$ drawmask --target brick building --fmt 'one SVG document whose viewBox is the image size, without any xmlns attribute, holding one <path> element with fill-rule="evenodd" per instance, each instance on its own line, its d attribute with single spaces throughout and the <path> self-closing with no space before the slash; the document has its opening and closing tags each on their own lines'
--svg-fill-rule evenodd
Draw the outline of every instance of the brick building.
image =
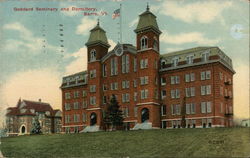
<svg viewBox="0 0 250 158">
<path fill-rule="evenodd" d="M 41 102 L 41 100 L 37 101 L 33 101 L 23 100 L 20 99 L 17 104 L 16 107 L 10 107 L 7 109 L 6 118 L 6 122 L 7 134 L 8 136 L 30 134 L 32 129 L 32 124 L 36 116 L 37 117 L 40 123 L 42 133 L 60 133 L 62 124 L 61 122 L 62 116 L 62 112 L 59 110 L 53 110 L 50 104 Z"/>
<path fill-rule="evenodd" d="M 164 54 L 159 53 L 159 37 L 161 32 L 157 24 L 156 17 L 147 6 L 147 10 L 140 15 L 137 27 L 134 31 L 136 35 L 136 46 L 129 44 L 117 44 L 113 50 L 109 50 L 110 45 L 108 43 L 105 31 L 100 27 L 99 22 L 90 32 L 90 37 L 86 44 L 88 56 L 88 62 L 87 71 L 80 72 L 72 75 L 63 77 L 63 82 L 61 86 L 62 91 L 63 129 L 66 133 L 84 131 L 93 131 L 103 129 L 103 117 L 107 102 L 109 101 L 112 94 L 115 95 L 124 113 L 124 123 L 126 129 L 170 128 L 180 128 L 182 119 L 185 120 L 186 126 L 191 128 L 202 127 L 227 127 L 232 126 L 233 112 L 233 76 L 234 72 L 231 59 L 227 56 L 217 47 L 200 47 Z"/>
</svg>

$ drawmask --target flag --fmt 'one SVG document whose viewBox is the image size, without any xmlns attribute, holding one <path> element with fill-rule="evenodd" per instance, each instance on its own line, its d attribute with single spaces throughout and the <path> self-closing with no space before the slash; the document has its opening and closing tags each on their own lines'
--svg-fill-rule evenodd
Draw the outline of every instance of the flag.
<svg viewBox="0 0 250 158">
<path fill-rule="evenodd" d="M 116 9 L 113 14 L 112 17 L 112 19 L 116 19 L 115 18 L 120 16 L 120 9 Z"/>
</svg>

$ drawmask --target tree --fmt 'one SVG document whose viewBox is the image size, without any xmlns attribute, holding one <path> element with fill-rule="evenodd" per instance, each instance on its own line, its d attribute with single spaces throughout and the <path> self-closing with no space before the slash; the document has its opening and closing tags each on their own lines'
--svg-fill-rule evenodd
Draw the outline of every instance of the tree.
<svg viewBox="0 0 250 158">
<path fill-rule="evenodd" d="M 123 124 L 123 114 L 121 110 L 120 109 L 119 103 L 118 103 L 114 94 L 112 94 L 112 96 L 105 113 L 104 121 L 104 125 L 105 124 L 107 129 L 110 129 L 110 125 L 111 126 L 111 130 L 116 129 L 118 128 L 116 127 L 121 127 Z"/>
<path fill-rule="evenodd" d="M 42 132 L 41 133 L 41 128 L 40 123 L 38 119 L 38 116 L 36 116 L 33 121 L 32 126 L 32 128 L 31 133 L 34 134 L 41 134 Z"/>
</svg>

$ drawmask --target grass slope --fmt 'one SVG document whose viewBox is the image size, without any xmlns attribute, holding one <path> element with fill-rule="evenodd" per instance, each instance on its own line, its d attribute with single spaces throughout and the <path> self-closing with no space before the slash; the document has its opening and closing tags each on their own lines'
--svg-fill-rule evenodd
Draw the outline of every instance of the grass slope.
<svg viewBox="0 0 250 158">
<path fill-rule="evenodd" d="M 181 129 L 165 130 L 167 129 L 153 130 L 127 131 L 104 132 L 76 134 L 58 135 L 22 136 L 2 139 L 2 143 L 0 148 L 4 156 L 9 157 L 184 157 L 246 157 L 250 156 L 250 128 L 211 128 L 209 129 Z"/>
</svg>

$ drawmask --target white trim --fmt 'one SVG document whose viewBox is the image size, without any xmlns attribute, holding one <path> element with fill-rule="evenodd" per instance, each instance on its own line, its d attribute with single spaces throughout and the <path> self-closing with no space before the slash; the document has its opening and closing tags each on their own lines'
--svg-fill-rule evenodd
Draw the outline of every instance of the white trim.
<svg viewBox="0 0 250 158">
<path fill-rule="evenodd" d="M 196 119 L 209 118 L 224 118 L 226 117 L 216 116 L 210 116 L 208 117 L 198 117 L 184 118 L 187 119 Z M 161 121 L 175 120 L 180 120 L 183 118 L 178 118 L 174 119 L 162 119 Z"/>
<path fill-rule="evenodd" d="M 160 52 L 155 50 L 156 49 L 150 48 L 143 48 L 145 49 L 137 50 L 137 53 L 144 52 L 144 51 L 153 50 L 157 52 L 158 53 Z"/>
<path fill-rule="evenodd" d="M 129 120 L 127 121 L 122 121 L 125 122 L 139 122 L 136 120 Z"/>
<path fill-rule="evenodd" d="M 84 125 L 71 125 L 61 126 L 65 128 L 66 127 L 75 127 L 88 126 L 85 124 L 86 125 L 82 124 Z"/>
<path fill-rule="evenodd" d="M 146 105 L 150 104 L 161 105 L 159 103 L 153 102 L 148 102 L 144 103 L 140 103 L 136 104 L 137 106 L 142 105 Z"/>
<path fill-rule="evenodd" d="M 94 110 L 98 110 L 102 108 L 93 108 L 89 109 L 85 109 L 89 111 Z"/>
</svg>

